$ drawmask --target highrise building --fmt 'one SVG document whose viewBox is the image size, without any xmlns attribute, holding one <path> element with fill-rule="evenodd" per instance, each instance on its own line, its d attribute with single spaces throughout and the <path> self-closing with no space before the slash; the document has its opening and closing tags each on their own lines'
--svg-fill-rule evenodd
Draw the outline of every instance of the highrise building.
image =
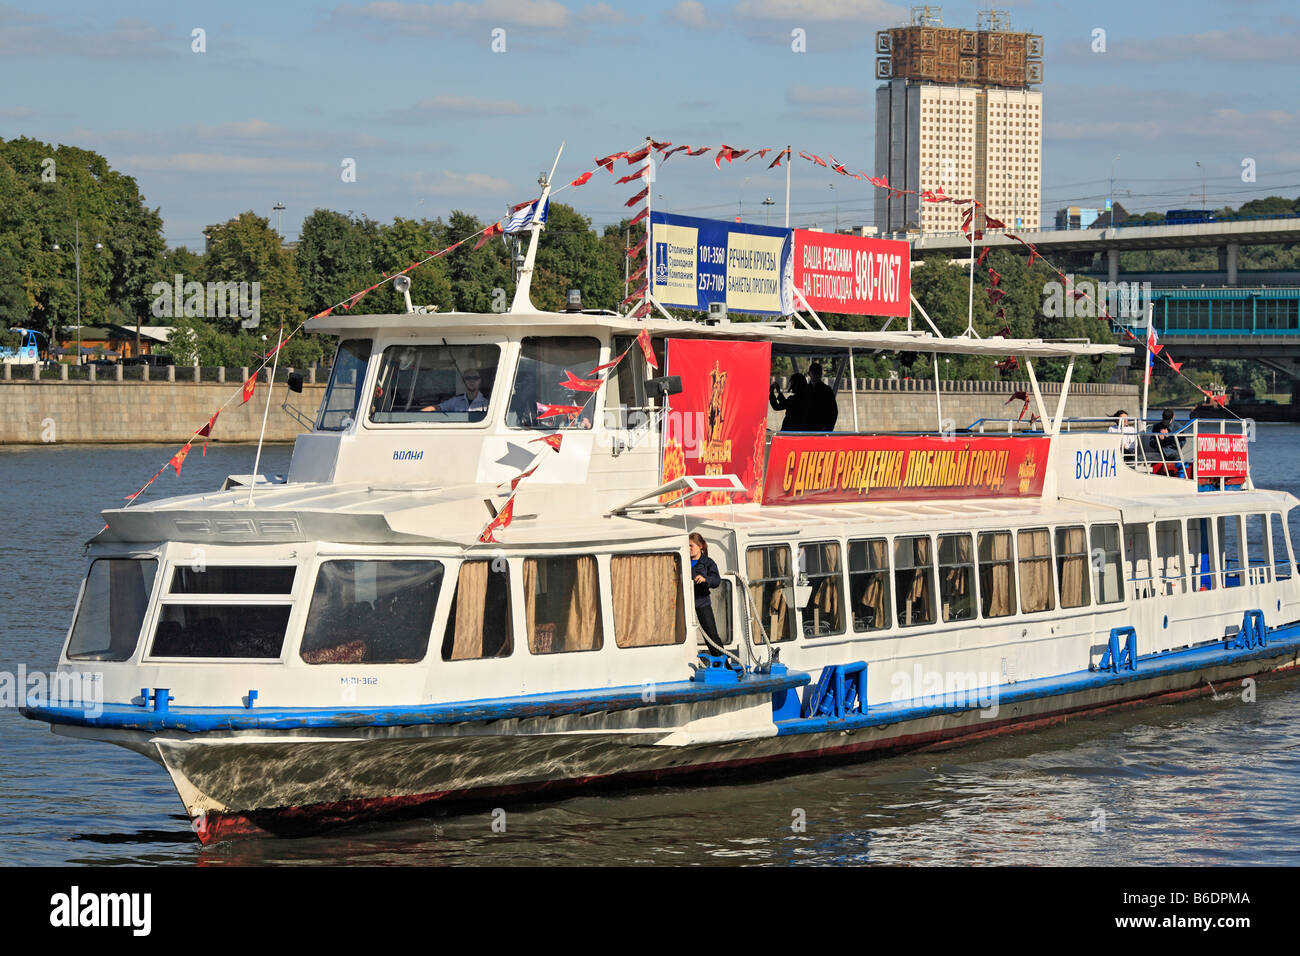
<svg viewBox="0 0 1300 956">
<path fill-rule="evenodd" d="M 940 7 L 913 7 L 911 24 L 877 33 L 877 78 L 887 81 L 876 90 L 876 172 L 901 190 L 942 190 L 949 197 L 978 199 L 990 215 L 1013 228 L 1033 231 L 1040 225 L 1042 94 L 1031 87 L 1042 82 L 1042 36 L 1009 31 L 1005 11 L 982 11 L 975 31 L 943 27 Z M 924 203 L 915 194 L 893 195 L 882 189 L 876 194 L 875 221 L 881 232 L 958 232 L 964 208 L 945 203 Z"/>
</svg>

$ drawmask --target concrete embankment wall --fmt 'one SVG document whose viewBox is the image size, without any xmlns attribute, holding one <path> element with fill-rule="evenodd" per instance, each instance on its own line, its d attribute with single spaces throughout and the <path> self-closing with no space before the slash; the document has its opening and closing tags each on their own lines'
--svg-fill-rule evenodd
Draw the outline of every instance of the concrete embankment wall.
<svg viewBox="0 0 1300 956">
<path fill-rule="evenodd" d="M 258 440 L 266 405 L 266 375 L 265 371 L 250 402 L 242 404 L 237 369 L 231 369 L 231 382 L 60 381 L 20 379 L 0 382 L 0 444 L 185 442 L 233 395 L 233 401 L 223 409 L 211 436 L 214 441 L 243 442 Z M 323 396 L 324 384 L 305 384 L 302 394 L 290 392 L 283 381 L 275 382 L 265 436 L 267 441 L 291 441 L 299 434 L 309 430 Z"/>
</svg>

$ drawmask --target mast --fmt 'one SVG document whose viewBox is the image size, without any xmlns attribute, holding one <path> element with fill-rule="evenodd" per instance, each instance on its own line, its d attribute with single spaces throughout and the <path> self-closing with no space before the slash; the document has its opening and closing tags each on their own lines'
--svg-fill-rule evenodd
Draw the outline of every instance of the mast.
<svg viewBox="0 0 1300 956">
<path fill-rule="evenodd" d="M 545 174 L 539 176 L 538 182 L 542 189 L 541 195 L 537 201 L 528 228 L 531 234 L 527 254 L 518 276 L 515 294 L 509 312 L 528 312 L 537 311 L 530 301 L 530 290 L 539 238 L 544 225 L 540 219 L 547 207 L 553 177 L 564 147 L 562 142 L 549 176 Z"/>
</svg>

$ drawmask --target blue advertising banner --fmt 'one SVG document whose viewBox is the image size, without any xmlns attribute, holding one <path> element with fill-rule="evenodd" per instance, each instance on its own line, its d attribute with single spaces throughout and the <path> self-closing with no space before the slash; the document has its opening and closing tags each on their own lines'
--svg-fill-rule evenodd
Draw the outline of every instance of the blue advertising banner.
<svg viewBox="0 0 1300 956">
<path fill-rule="evenodd" d="M 793 261 L 790 229 L 652 212 L 651 218 L 650 294 L 665 306 L 706 311 L 711 302 L 725 302 L 729 311 L 767 315 L 792 314 Z"/>
</svg>

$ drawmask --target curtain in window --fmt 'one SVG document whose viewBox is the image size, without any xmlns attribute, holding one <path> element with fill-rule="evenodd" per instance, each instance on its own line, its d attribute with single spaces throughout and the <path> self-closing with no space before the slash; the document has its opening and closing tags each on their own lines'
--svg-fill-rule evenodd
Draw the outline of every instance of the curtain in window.
<svg viewBox="0 0 1300 956">
<path fill-rule="evenodd" d="M 869 617 L 871 629 L 880 629 L 889 627 L 888 601 L 887 560 L 887 543 L 885 539 L 877 539 L 866 542 L 868 563 L 868 568 L 879 569 L 870 573 L 860 603 L 871 611 Z"/>
<path fill-rule="evenodd" d="M 981 536 L 982 559 L 993 563 L 982 566 L 982 575 L 988 591 L 984 596 L 984 617 L 1008 616 L 1015 613 L 1014 586 L 1011 546 L 1011 535 L 1007 533 L 996 533 Z"/>
<path fill-rule="evenodd" d="M 1082 527 L 1058 529 L 1058 556 L 1062 608 L 1071 608 L 1083 606 L 1088 603 L 1087 576 L 1088 572 L 1088 560 L 1085 533 Z"/>
<path fill-rule="evenodd" d="M 538 626 L 537 617 L 537 596 L 539 572 L 539 559 L 528 558 L 524 561 L 523 578 L 523 587 L 525 598 L 526 627 L 530 651 L 535 654 L 545 654 L 554 652 L 555 636 L 555 627 L 553 623 Z"/>
<path fill-rule="evenodd" d="M 449 660 L 477 659 L 484 656 L 484 625 L 488 578 L 490 561 L 469 561 L 462 564 L 459 573 L 453 608 L 454 612 L 454 634 Z"/>
<path fill-rule="evenodd" d="M 616 643 L 618 647 L 640 647 L 675 644 L 685 641 L 685 623 L 679 557 L 672 554 L 618 555 L 611 559 L 612 591 Z"/>
<path fill-rule="evenodd" d="M 1051 609 L 1054 605 L 1052 587 L 1048 533 L 1046 529 L 1019 532 L 1018 543 L 1020 554 L 1020 594 L 1022 610 L 1027 613 Z"/>
<path fill-rule="evenodd" d="M 564 645 L 564 650 L 594 650 L 600 647 L 599 626 L 600 622 L 599 592 L 595 557 L 579 557 L 573 564 L 573 584 L 569 604 Z"/>
<path fill-rule="evenodd" d="M 827 576 L 816 578 L 816 589 L 812 597 L 812 603 L 824 615 L 837 622 L 840 620 L 840 612 L 841 602 L 839 573 L 841 568 L 839 546 L 834 544 L 818 546 L 824 558 L 824 566 Z"/>
</svg>

